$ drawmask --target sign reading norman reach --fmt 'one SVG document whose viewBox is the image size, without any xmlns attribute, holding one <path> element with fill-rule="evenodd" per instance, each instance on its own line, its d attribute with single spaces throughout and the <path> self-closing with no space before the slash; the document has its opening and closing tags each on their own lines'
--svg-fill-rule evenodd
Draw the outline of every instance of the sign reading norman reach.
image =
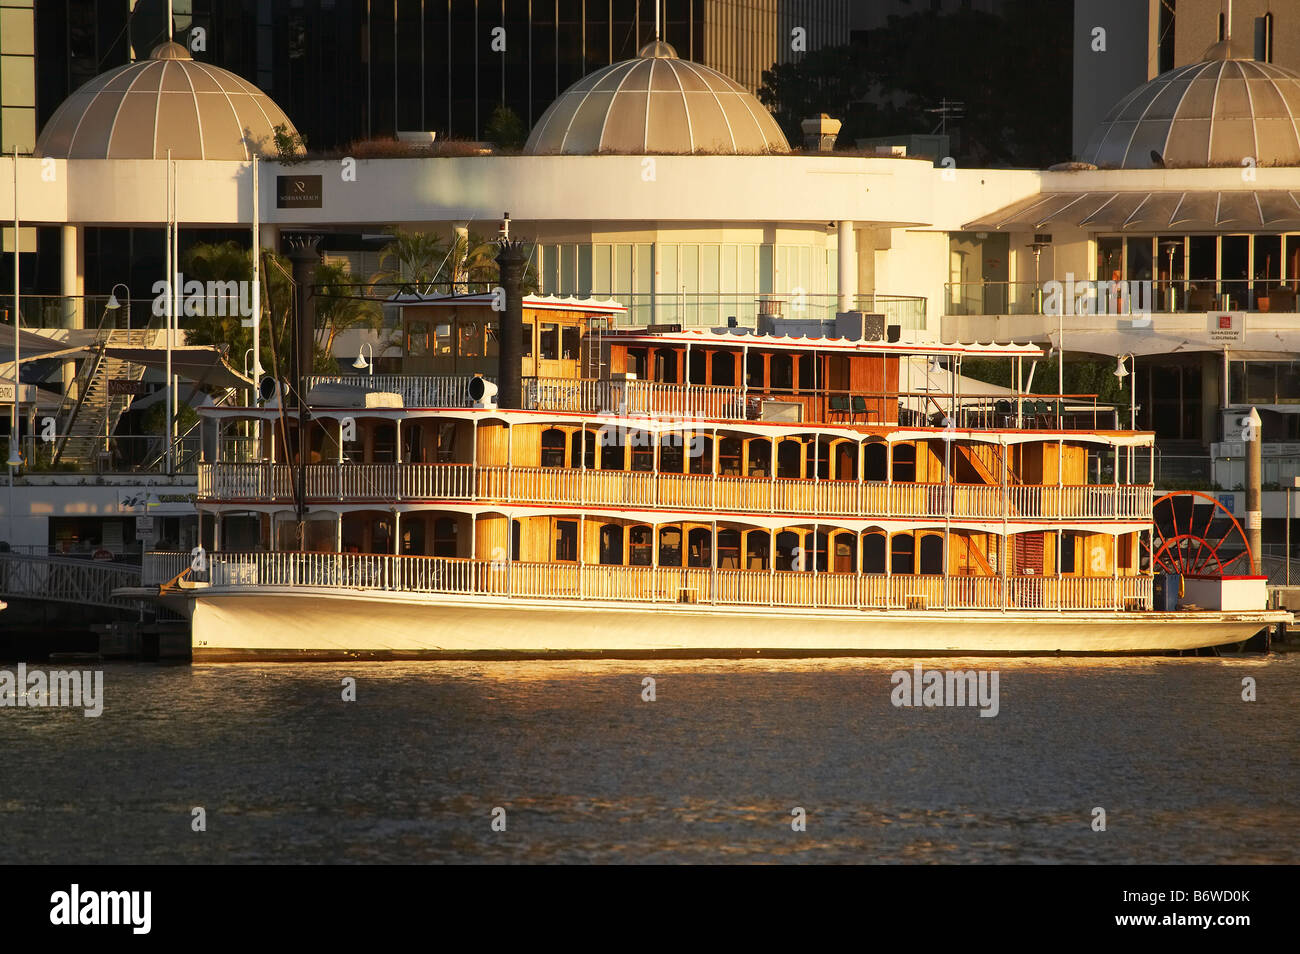
<svg viewBox="0 0 1300 954">
<path fill-rule="evenodd" d="M 281 175 L 276 177 L 277 183 L 277 208 L 322 208 L 323 188 L 322 175 L 309 175 L 289 176 Z"/>
</svg>

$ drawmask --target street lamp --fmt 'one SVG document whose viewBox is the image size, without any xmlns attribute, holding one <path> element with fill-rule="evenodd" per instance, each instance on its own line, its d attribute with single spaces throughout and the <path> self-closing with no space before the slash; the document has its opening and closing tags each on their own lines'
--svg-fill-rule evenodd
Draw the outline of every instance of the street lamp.
<svg viewBox="0 0 1300 954">
<path fill-rule="evenodd" d="M 1114 373 L 1122 387 L 1124 377 L 1131 377 L 1130 384 L 1130 431 L 1136 431 L 1135 418 L 1135 403 L 1136 367 L 1134 354 L 1129 353 L 1117 355 L 1117 364 Z M 1133 449 L 1130 445 L 1128 457 L 1128 482 L 1133 483 Z M 1133 372 L 1129 371 L 1125 364 L 1126 359 L 1133 362 Z"/>
<path fill-rule="evenodd" d="M 359 349 L 359 353 L 356 359 L 352 364 L 353 368 L 359 370 L 366 370 L 369 376 L 373 374 L 373 367 L 374 359 L 372 346 L 367 342 L 363 342 Z M 367 360 L 367 354 L 369 354 L 369 360 Z"/>
<path fill-rule="evenodd" d="M 121 303 L 115 293 L 117 288 L 120 287 L 124 289 L 126 293 L 126 329 L 130 330 L 130 291 L 128 286 L 123 283 L 116 283 L 110 291 L 110 295 L 106 304 L 106 309 L 112 311 L 116 311 L 121 308 Z"/>
</svg>

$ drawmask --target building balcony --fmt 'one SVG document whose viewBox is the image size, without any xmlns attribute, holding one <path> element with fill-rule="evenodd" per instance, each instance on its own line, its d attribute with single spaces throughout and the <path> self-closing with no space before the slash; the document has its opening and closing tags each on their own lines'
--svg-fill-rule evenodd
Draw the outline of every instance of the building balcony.
<svg viewBox="0 0 1300 954">
<path fill-rule="evenodd" d="M 208 555 L 207 579 L 213 587 L 315 587 L 417 594 L 439 594 L 497 599 L 521 598 L 615 602 L 764 606 L 857 610 L 1074 610 L 1129 611 L 1151 608 L 1153 579 L 1148 575 L 1080 576 L 931 576 L 642 566 L 632 567 L 569 563 L 532 563 L 445 558 L 308 552 L 219 552 Z"/>
<path fill-rule="evenodd" d="M 343 464 L 309 464 L 305 469 L 305 493 L 310 504 L 459 501 L 479 503 L 584 507 L 641 507 L 674 511 L 774 513 L 813 517 L 967 518 L 972 519 L 1149 520 L 1154 496 L 1151 485 L 994 485 L 793 479 L 537 467 L 478 466 L 466 464 Z M 257 463 L 200 464 L 198 494 L 201 503 L 293 503 L 295 495 L 295 468 L 285 464 Z"/>
</svg>

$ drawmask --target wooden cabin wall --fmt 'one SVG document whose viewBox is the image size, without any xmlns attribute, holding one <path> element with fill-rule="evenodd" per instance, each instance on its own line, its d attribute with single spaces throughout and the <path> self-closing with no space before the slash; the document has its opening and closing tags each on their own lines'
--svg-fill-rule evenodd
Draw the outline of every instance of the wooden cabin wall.
<svg viewBox="0 0 1300 954">
<path fill-rule="evenodd" d="M 497 421 L 480 422 L 477 428 L 477 463 L 481 466 L 505 466 L 509 460 L 508 428 L 504 423 Z M 457 445 L 461 445 L 457 434 Z M 472 426 L 471 421 L 465 424 Z"/>
<path fill-rule="evenodd" d="M 1088 445 L 1066 443 L 1062 449 L 1061 468 L 1064 484 L 1084 484 L 1088 482 Z"/>
</svg>

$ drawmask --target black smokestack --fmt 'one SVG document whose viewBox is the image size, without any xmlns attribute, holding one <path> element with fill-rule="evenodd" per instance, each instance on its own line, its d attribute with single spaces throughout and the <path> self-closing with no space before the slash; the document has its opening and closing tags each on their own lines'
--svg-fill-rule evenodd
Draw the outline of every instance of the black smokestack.
<svg viewBox="0 0 1300 954">
<path fill-rule="evenodd" d="M 298 416 L 297 441 L 298 447 L 295 489 L 295 506 L 298 523 L 299 548 L 305 550 L 306 536 L 305 470 L 308 459 L 309 446 L 308 431 L 308 413 L 305 390 L 305 377 L 313 371 L 315 338 L 315 310 L 314 295 L 317 266 L 321 260 L 317 247 L 320 236 L 299 234 L 287 238 L 294 291 L 294 316 L 295 340 L 293 368 L 294 376 L 294 396 Z"/>
<path fill-rule="evenodd" d="M 499 356 L 497 405 L 504 409 L 522 409 L 522 357 L 523 307 L 522 279 L 528 256 L 523 242 L 502 237 L 497 243 L 498 250 L 497 259 L 500 272 L 499 279 L 505 295 L 505 309 L 502 316 Z"/>
<path fill-rule="evenodd" d="M 305 397 L 302 392 L 303 378 L 313 372 L 315 343 L 315 307 L 314 296 L 317 266 L 320 261 L 320 255 L 317 247 L 320 239 L 317 235 L 298 234 L 287 237 L 294 289 L 294 313 L 295 331 L 294 366 L 295 385 L 299 401 Z"/>
</svg>

